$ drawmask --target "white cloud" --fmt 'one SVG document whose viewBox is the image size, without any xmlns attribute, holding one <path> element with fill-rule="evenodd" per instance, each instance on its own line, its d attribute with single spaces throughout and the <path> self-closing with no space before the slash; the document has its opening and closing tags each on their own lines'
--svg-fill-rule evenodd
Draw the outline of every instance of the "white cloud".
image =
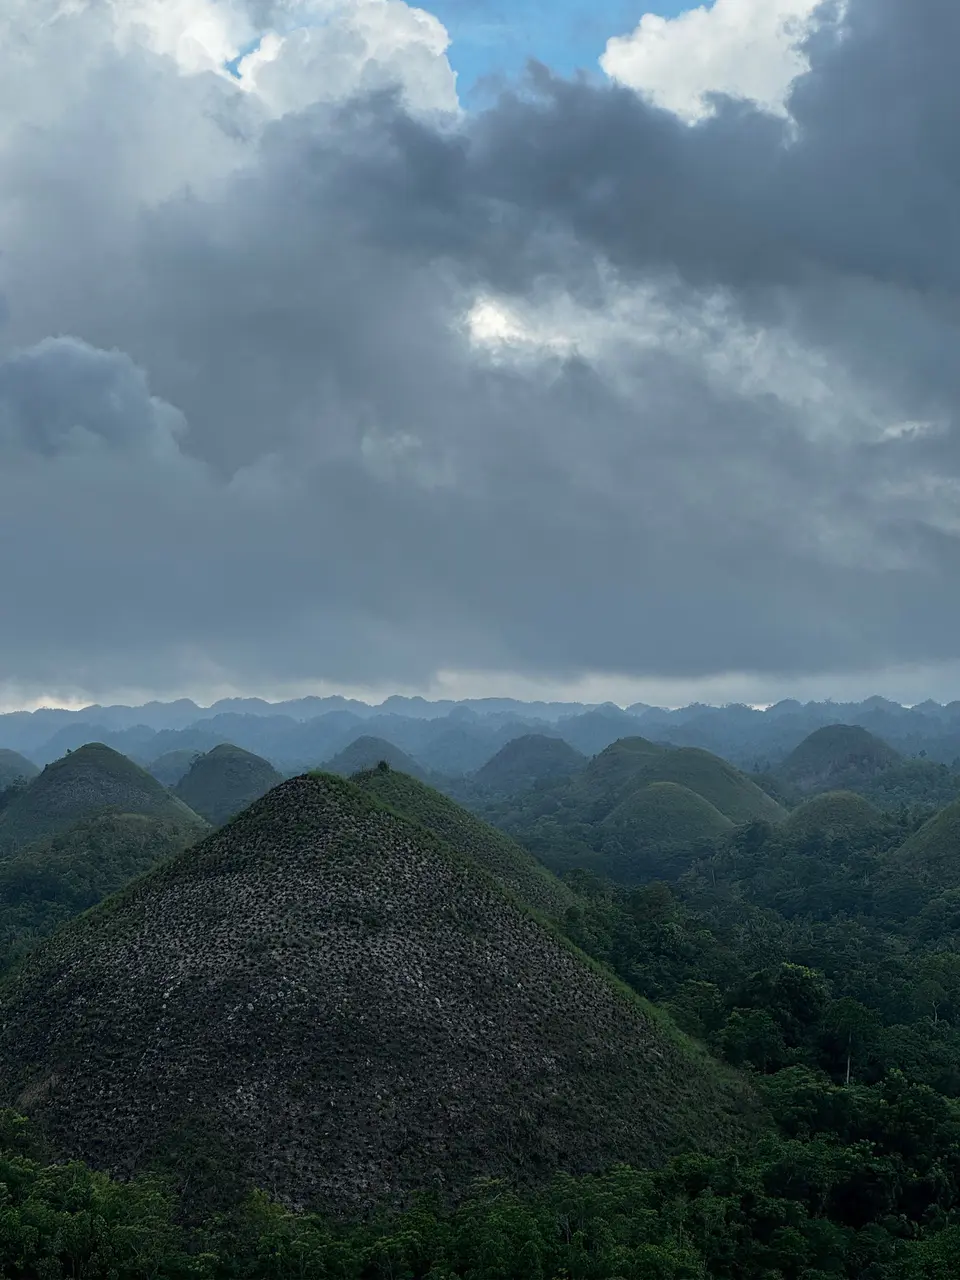
<svg viewBox="0 0 960 1280">
<path fill-rule="evenodd" d="M 808 67 L 804 56 L 798 47 L 809 27 L 811 16 L 821 0 L 716 0 L 712 7 L 693 8 L 672 19 L 646 13 L 633 33 L 610 39 L 600 61 L 605 72 L 612 78 L 636 90 L 691 123 L 712 113 L 706 96 L 715 92 L 750 100 L 773 113 L 784 114 L 786 97 L 792 81 Z"/>
<path fill-rule="evenodd" d="M 429 13 L 396 0 L 337 0 L 325 3 L 304 4 L 284 29 L 263 31 L 258 47 L 239 62 L 240 83 L 254 90 L 272 114 L 279 116 L 315 103 L 341 100 L 356 92 L 399 86 L 407 106 L 415 111 L 453 112 L 457 109 L 456 80 L 445 54 L 450 41 L 443 25 Z"/>
</svg>

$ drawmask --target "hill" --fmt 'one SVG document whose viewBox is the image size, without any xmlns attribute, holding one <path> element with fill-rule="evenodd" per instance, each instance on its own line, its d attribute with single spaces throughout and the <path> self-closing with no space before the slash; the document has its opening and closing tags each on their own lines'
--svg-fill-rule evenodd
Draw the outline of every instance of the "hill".
<svg viewBox="0 0 960 1280">
<path fill-rule="evenodd" d="M 781 776 L 803 792 L 856 789 L 873 780 L 885 771 L 901 765 L 902 757 L 892 747 L 860 726 L 836 724 L 818 729 L 803 740 L 786 758 L 778 771 Z"/>
<path fill-rule="evenodd" d="M 324 764 L 324 771 L 345 777 L 374 768 L 383 760 L 390 768 L 425 781 L 426 773 L 415 760 L 402 750 L 384 739 L 364 734 L 352 742 Z"/>
<path fill-rule="evenodd" d="M 0 815 L 0 853 L 9 853 L 46 838 L 70 826 L 79 819 L 103 810 L 154 816 L 202 828 L 202 820 L 147 772 L 119 753 L 101 743 L 90 743 L 48 765 Z"/>
<path fill-rule="evenodd" d="M 473 815 L 450 799 L 410 776 L 393 770 L 377 768 L 354 776 L 353 781 L 365 791 L 390 808 L 430 829 L 462 854 L 466 855 L 513 892 L 521 902 L 557 920 L 576 902 L 575 895 L 534 857 L 506 835 Z"/>
<path fill-rule="evenodd" d="M 0 970 L 6 969 L 21 953 L 62 924 L 91 907 L 144 872 L 193 844 L 201 835 L 192 819 L 189 823 L 144 815 L 105 812 L 80 820 L 66 830 L 24 850 L 0 860 Z"/>
<path fill-rule="evenodd" d="M 14 783 L 22 779 L 29 781 L 35 777 L 40 771 L 34 763 L 15 751 L 0 748 L 0 792 L 6 789 Z"/>
<path fill-rule="evenodd" d="M 474 774 L 474 782 L 486 790 L 503 793 L 510 793 L 530 788 L 543 781 L 569 776 L 587 765 L 587 758 L 562 739 L 539 734 L 527 734 L 512 740 L 505 745 Z"/>
<path fill-rule="evenodd" d="M 652 782 L 632 793 L 607 816 L 602 825 L 604 831 L 617 837 L 623 862 L 628 863 L 639 858 L 644 861 L 649 852 L 690 846 L 699 841 L 721 837 L 733 829 L 734 823 L 700 795 L 674 782 Z"/>
<path fill-rule="evenodd" d="M 887 859 L 887 872 L 906 873 L 926 888 L 940 891 L 960 888 L 960 802 L 955 802 L 942 810 L 926 822 Z"/>
<path fill-rule="evenodd" d="M 735 825 L 757 820 L 776 822 L 784 820 L 785 812 L 777 802 L 734 766 L 707 751 L 690 747 L 667 750 L 650 761 L 643 769 L 644 782 L 658 781 L 675 783 L 687 788 L 707 801 Z"/>
<path fill-rule="evenodd" d="M 786 824 L 787 834 L 805 836 L 818 833 L 830 838 L 855 836 L 877 827 L 881 821 L 881 813 L 864 798 L 849 791 L 835 791 L 823 793 L 806 801 L 791 813 Z"/>
<path fill-rule="evenodd" d="M 188 771 L 174 788 L 174 794 L 214 826 L 220 826 L 284 780 L 283 776 L 266 760 L 231 744 L 221 744 L 195 760 Z"/>
<path fill-rule="evenodd" d="M 163 785 L 169 788 L 174 788 L 185 775 L 200 753 L 191 749 L 176 749 L 164 753 L 146 765 L 147 771 Z"/>
<path fill-rule="evenodd" d="M 681 1149 L 720 1151 L 757 1123 L 749 1088 L 514 902 L 496 881 L 433 834 L 387 810 L 357 785 L 325 774 L 288 780 L 207 840 L 62 929 L 25 959 L 0 990 L 0 1099 L 32 1115 L 55 1151 L 125 1175 L 154 1166 L 169 1169 L 193 1206 L 235 1198 L 256 1183 L 284 1203 L 350 1213 L 431 1188 L 456 1199 L 479 1177 L 502 1177 L 524 1184 L 544 1183 L 558 1170 L 589 1171 L 623 1161 L 649 1167 Z"/>
</svg>

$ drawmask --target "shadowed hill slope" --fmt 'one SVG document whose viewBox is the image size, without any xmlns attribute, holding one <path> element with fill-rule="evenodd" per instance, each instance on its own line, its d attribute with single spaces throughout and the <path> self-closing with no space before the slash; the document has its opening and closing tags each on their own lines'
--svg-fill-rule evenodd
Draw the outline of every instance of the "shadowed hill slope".
<svg viewBox="0 0 960 1280">
<path fill-rule="evenodd" d="M 499 750 L 474 776 L 473 781 L 482 788 L 497 792 L 514 792 L 531 787 L 542 781 L 570 776 L 587 765 L 587 758 L 562 739 L 539 734 L 528 734 L 512 740 Z"/>
<path fill-rule="evenodd" d="M 221 744 L 196 760 L 174 789 L 174 794 L 192 809 L 213 825 L 218 826 L 242 811 L 283 780 L 283 776 L 265 759 L 230 744 Z"/>
<path fill-rule="evenodd" d="M 0 970 L 7 968 L 22 952 L 66 922 L 129 883 L 134 878 L 196 842 L 203 833 L 195 824 L 140 814 L 101 813 L 78 822 L 58 834 L 0 860 Z"/>
<path fill-rule="evenodd" d="M 0 815 L 0 853 L 15 851 L 65 829 L 79 819 L 107 809 L 117 812 L 145 814 L 200 828 L 205 825 L 200 818 L 149 774 L 123 755 L 100 743 L 90 743 L 46 767 Z"/>
<path fill-rule="evenodd" d="M 38 775 L 40 770 L 34 763 L 15 751 L 0 748 L 0 792 L 21 779 L 29 781 Z"/>
<path fill-rule="evenodd" d="M 786 824 L 786 831 L 790 834 L 809 835 L 817 832 L 831 838 L 859 834 L 879 826 L 881 822 L 881 813 L 863 797 L 847 791 L 825 792 L 806 801 L 791 813 Z"/>
<path fill-rule="evenodd" d="M 521 902 L 557 920 L 576 902 L 575 895 L 529 853 L 506 835 L 478 818 L 439 792 L 406 774 L 377 768 L 354 776 L 353 781 L 365 791 L 400 814 L 429 828 L 462 854 L 466 855 L 510 889 Z"/>
<path fill-rule="evenodd" d="M 345 1214 L 430 1187 L 454 1199 L 479 1175 L 539 1184 L 559 1169 L 592 1170 L 622 1161 L 650 1166 L 680 1149 L 721 1150 L 756 1124 L 750 1090 L 512 901 L 494 880 L 429 832 L 385 809 L 357 786 L 326 774 L 286 781 L 221 831 L 48 938 L 0 988 L 0 1099 L 31 1114 L 57 1151 L 127 1175 L 158 1162 L 172 1171 L 191 1204 L 230 1198 L 257 1184 L 288 1205 L 313 1204 Z"/>
<path fill-rule="evenodd" d="M 804 739 L 784 761 L 777 773 L 800 790 L 806 792 L 856 788 L 874 779 L 885 771 L 899 766 L 903 759 L 894 749 L 862 727 L 850 725 L 836 724 L 819 729 Z"/>
<path fill-rule="evenodd" d="M 426 780 L 426 772 L 414 759 L 401 749 L 384 739 L 364 734 L 323 764 L 324 771 L 345 777 L 349 777 L 356 773 L 375 768 L 382 760 L 391 768 L 422 780 Z"/>
</svg>

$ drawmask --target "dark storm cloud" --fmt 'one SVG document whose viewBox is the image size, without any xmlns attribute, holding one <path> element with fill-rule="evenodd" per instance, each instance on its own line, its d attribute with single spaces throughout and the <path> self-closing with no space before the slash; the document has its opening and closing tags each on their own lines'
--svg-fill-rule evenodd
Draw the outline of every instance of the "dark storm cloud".
<svg viewBox="0 0 960 1280">
<path fill-rule="evenodd" d="M 213 76 L 180 77 L 168 59 L 106 52 L 29 156 L 23 138 L 0 150 L 0 174 L 20 197 L 4 213 L 8 352 L 0 368 L 0 535 L 19 551 L 6 568 L 2 668 L 25 686 L 117 687 L 311 679 L 426 682 L 437 669 L 500 669 L 571 677 L 590 670 L 659 675 L 834 670 L 958 658 L 957 277 L 958 114 L 949 52 L 960 38 L 960 11 L 933 0 L 852 0 L 843 29 L 824 24 L 790 104 L 796 127 L 730 101 L 692 130 L 629 91 L 554 80 L 545 69 L 483 116 L 455 122 L 409 116 L 391 93 L 260 122 L 255 103 Z M 550 347 L 496 359 L 468 342 L 463 317 L 479 294 L 501 294 L 542 318 L 573 297 L 580 350 Z"/>
</svg>

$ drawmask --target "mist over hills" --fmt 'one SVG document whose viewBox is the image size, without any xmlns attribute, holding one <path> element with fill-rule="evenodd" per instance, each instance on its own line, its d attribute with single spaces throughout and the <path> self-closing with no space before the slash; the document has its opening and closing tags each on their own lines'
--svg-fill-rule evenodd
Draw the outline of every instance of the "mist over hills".
<svg viewBox="0 0 960 1280">
<path fill-rule="evenodd" d="M 671 711 L 639 704 L 623 709 L 610 704 L 526 703 L 511 699 L 471 699 L 456 702 L 394 696 L 375 706 L 335 696 L 270 703 L 255 698 L 222 700 L 205 709 L 188 700 L 132 706 L 90 707 L 77 711 L 49 709 L 0 715 L 0 744 L 41 766 L 88 741 L 101 741 L 145 765 L 173 751 L 207 752 L 225 741 L 264 757 L 286 775 L 321 765 L 362 736 L 380 737 L 408 755 L 424 770 L 453 777 L 473 774 L 509 742 L 528 734 L 558 738 L 586 756 L 594 755 L 619 738 L 639 735 L 658 742 L 706 749 L 749 771 L 775 770 L 811 731 L 835 724 L 858 726 L 877 736 L 902 755 L 950 765 L 960 757 L 960 701 L 944 705 L 927 702 L 911 709 L 878 697 L 855 703 L 784 701 L 762 711 L 742 705 L 718 707 L 695 705 Z"/>
</svg>

